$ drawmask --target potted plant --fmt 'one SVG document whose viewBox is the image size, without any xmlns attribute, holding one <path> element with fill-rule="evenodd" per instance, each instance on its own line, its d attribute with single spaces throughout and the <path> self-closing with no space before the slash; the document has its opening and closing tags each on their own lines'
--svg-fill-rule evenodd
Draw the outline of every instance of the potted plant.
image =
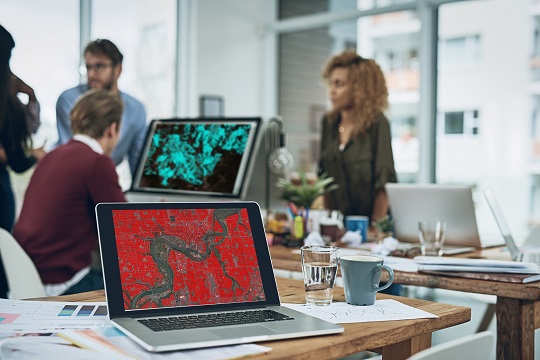
<svg viewBox="0 0 540 360">
<path fill-rule="evenodd" d="M 387 237 L 393 236 L 394 227 L 394 223 L 392 219 L 387 215 L 385 217 L 379 220 L 375 221 L 373 221 L 373 226 L 376 228 L 377 232 L 377 239 L 378 243 L 382 243 L 383 240 Z"/>
<path fill-rule="evenodd" d="M 309 181 L 305 172 L 299 172 L 300 181 L 298 183 L 294 182 L 289 179 L 279 178 L 276 185 L 282 191 L 281 198 L 290 202 L 302 209 L 308 211 L 315 199 L 322 195 L 326 194 L 327 192 L 335 190 L 338 186 L 335 184 L 331 184 L 335 181 L 333 177 L 329 177 L 325 174 L 323 174 L 316 179 Z"/>
</svg>

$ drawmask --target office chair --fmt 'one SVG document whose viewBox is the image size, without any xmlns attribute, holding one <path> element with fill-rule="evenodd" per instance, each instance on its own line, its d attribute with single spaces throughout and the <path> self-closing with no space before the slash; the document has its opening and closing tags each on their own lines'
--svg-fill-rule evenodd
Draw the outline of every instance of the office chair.
<svg viewBox="0 0 540 360">
<path fill-rule="evenodd" d="M 452 360 L 456 359 L 465 360 L 490 360 L 493 349 L 494 335 L 490 332 L 483 332 L 466 336 L 437 345 L 422 351 L 410 357 L 409 360 Z"/>
<path fill-rule="evenodd" d="M 39 274 L 33 262 L 23 249 L 10 233 L 3 229 L 0 229 L 0 255 L 3 262 L 9 288 L 9 297 L 13 299 L 20 299 L 36 297 L 42 297 L 46 296 L 43 284 Z"/>
</svg>

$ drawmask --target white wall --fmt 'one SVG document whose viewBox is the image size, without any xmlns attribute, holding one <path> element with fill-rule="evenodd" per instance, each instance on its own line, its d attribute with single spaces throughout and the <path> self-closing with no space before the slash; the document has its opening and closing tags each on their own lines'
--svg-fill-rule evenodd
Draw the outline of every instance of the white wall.
<svg viewBox="0 0 540 360">
<path fill-rule="evenodd" d="M 224 96 L 225 116 L 261 116 L 263 109 L 263 100 L 265 88 L 263 84 L 263 39 L 263 33 L 264 23 L 266 18 L 264 0 L 200 0 L 195 3 L 197 18 L 196 30 L 197 34 L 193 48 L 197 50 L 196 59 L 196 79 L 191 101 L 195 103 L 198 110 L 198 99 L 200 95 L 215 95 Z"/>
</svg>

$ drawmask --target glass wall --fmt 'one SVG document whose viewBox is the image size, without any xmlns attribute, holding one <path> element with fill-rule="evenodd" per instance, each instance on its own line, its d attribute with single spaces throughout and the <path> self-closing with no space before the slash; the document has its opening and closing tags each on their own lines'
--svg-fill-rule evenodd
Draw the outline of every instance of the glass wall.
<svg viewBox="0 0 540 360">
<path fill-rule="evenodd" d="M 538 177 L 532 166 L 539 161 L 534 151 L 534 143 L 538 138 L 536 128 L 535 95 L 530 86 L 536 83 L 534 75 L 535 41 L 535 17 L 530 0 L 495 0 L 460 2 L 441 6 L 439 12 L 438 110 L 436 152 L 436 177 L 438 183 L 450 183 L 469 184 L 476 190 L 477 214 L 481 231 L 499 233 L 481 193 L 484 188 L 490 187 L 503 207 L 503 212 L 514 235 L 522 239 L 527 232 L 528 223 L 540 210 L 534 198 L 538 185 Z"/>
<path fill-rule="evenodd" d="M 116 44 L 124 56 L 122 75 L 119 80 L 119 88 L 140 100 L 146 107 L 148 119 L 173 116 L 175 95 L 174 88 L 176 58 L 176 0 L 157 0 L 150 2 L 142 0 L 92 0 L 92 39 L 99 38 L 107 38 Z"/>
<path fill-rule="evenodd" d="M 540 0 L 457 1 L 439 6 L 437 31 L 437 95 L 436 116 L 421 120 L 422 95 L 420 66 L 422 54 L 420 43 L 423 25 L 417 12 L 412 10 L 394 11 L 407 5 L 420 6 L 419 2 L 359 0 L 357 11 L 388 7 L 393 11 L 372 16 L 361 16 L 346 23 L 330 22 L 334 0 L 312 3 L 312 13 L 320 14 L 326 7 L 329 15 L 318 28 L 312 21 L 300 31 L 287 30 L 280 32 L 279 78 L 279 113 L 283 115 L 290 139 L 289 144 L 299 169 L 314 170 L 318 161 L 319 124 L 315 120 L 328 108 L 323 89 L 320 84 L 320 70 L 326 59 L 348 47 L 354 47 L 362 56 L 374 58 L 383 68 L 389 89 L 391 131 L 396 166 L 399 182 L 418 182 L 431 164 L 423 164 L 420 158 L 422 121 L 435 121 L 435 179 L 437 183 L 471 185 L 474 190 L 480 232 L 501 237 L 481 192 L 486 187 L 492 188 L 503 208 L 511 229 L 518 241 L 524 239 L 531 225 L 540 223 L 540 45 Z M 295 18 L 295 11 L 299 12 L 297 21 L 306 20 L 305 0 L 280 1 L 281 13 L 286 13 L 289 20 Z M 334 34 L 347 34 L 340 39 Z"/>
</svg>

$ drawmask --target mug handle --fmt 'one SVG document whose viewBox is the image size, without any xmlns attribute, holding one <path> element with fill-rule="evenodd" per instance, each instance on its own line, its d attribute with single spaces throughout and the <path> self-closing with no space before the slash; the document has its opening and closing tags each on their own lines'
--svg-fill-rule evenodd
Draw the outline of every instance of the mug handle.
<svg viewBox="0 0 540 360">
<path fill-rule="evenodd" d="M 383 269 L 385 269 L 389 274 L 389 279 L 387 283 L 384 286 L 380 287 L 379 288 L 379 284 L 374 284 L 374 287 L 375 291 L 381 291 L 388 288 L 389 287 L 393 284 L 394 278 L 394 272 L 392 268 L 386 265 L 382 264 L 381 264 L 379 265 L 378 266 L 378 271 L 380 271 Z"/>
</svg>

